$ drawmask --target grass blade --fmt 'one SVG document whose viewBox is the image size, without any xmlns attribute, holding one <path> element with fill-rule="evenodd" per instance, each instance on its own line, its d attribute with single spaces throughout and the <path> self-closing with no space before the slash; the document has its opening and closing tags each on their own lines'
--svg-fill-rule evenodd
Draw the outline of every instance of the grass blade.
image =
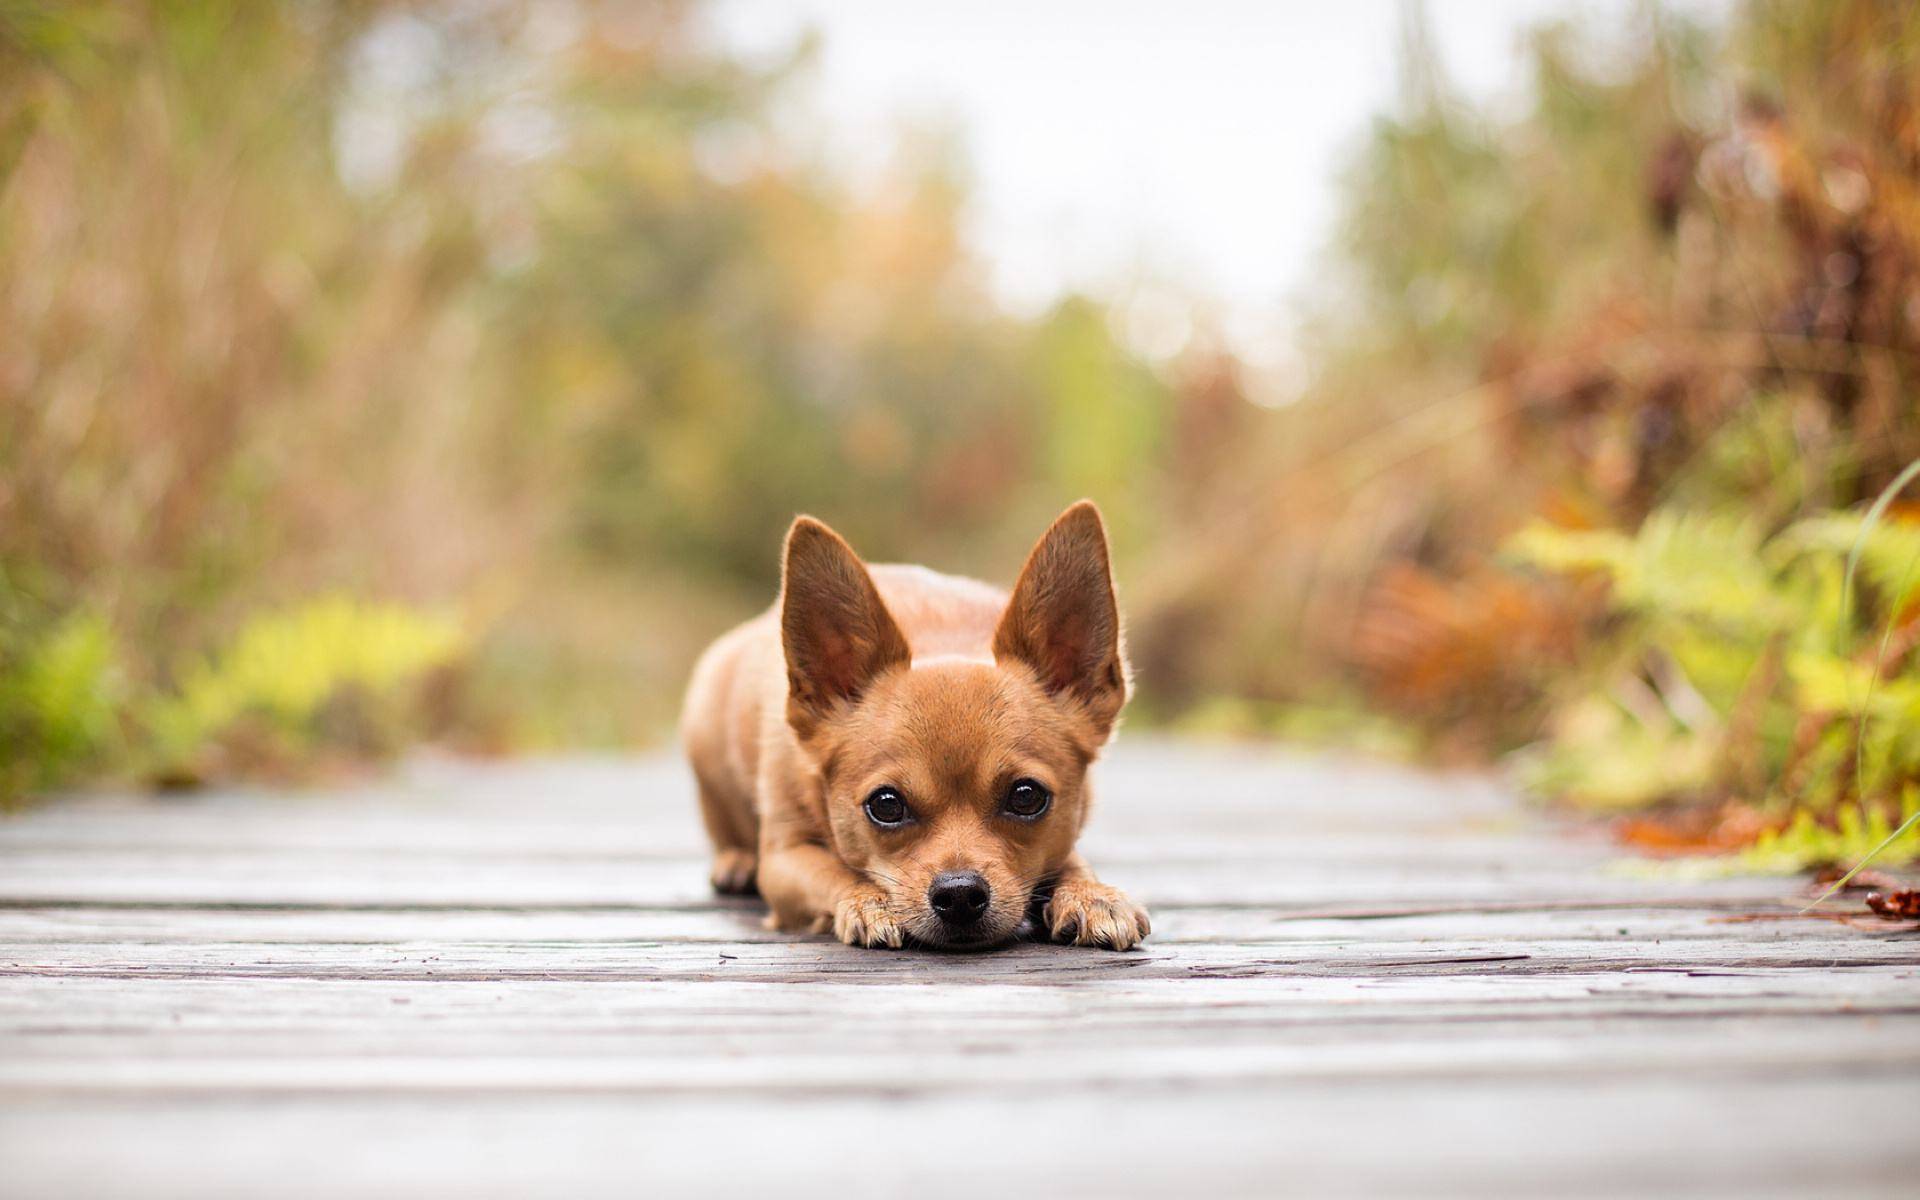
<svg viewBox="0 0 1920 1200">
<path fill-rule="evenodd" d="M 1868 537 L 1884 517 L 1893 501 L 1906 486 L 1920 476 L 1920 458 L 1912 462 L 1882 491 L 1869 508 L 1848 555 L 1841 592 L 1841 612 L 1850 614 L 1854 581 Z M 1867 713 L 1897 615 L 1890 612 L 1875 658 L 1866 699 L 1857 708 L 1854 744 L 1855 754 L 1854 786 L 1857 793 L 1864 775 L 1864 738 Z M 1810 911 L 1846 887 L 1855 876 L 1920 820 L 1920 811 L 1909 817 L 1818 897 L 1800 911 Z M 1906 591 L 1904 580 L 1900 592 Z"/>
</svg>

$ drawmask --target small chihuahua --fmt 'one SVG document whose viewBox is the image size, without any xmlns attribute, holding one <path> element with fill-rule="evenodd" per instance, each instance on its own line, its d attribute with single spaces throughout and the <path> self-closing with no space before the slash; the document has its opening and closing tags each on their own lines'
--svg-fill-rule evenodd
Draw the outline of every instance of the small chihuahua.
<svg viewBox="0 0 1920 1200">
<path fill-rule="evenodd" d="M 1125 950 L 1149 934 L 1147 911 L 1096 878 L 1074 847 L 1090 808 L 1086 771 L 1110 736 L 1129 691 L 1105 528 L 1096 505 L 1082 500 L 1057 519 L 1029 556 L 1010 597 L 983 583 L 904 565 L 865 566 L 844 540 L 817 519 L 798 517 L 785 538 L 782 593 L 776 608 L 721 637 L 697 663 L 685 702 L 681 738 L 695 774 L 703 817 L 714 846 L 713 886 L 722 893 L 760 893 L 769 904 L 771 928 L 827 932 L 855 946 L 981 948 L 1007 941 L 1031 915 L 1055 941 Z"/>
</svg>

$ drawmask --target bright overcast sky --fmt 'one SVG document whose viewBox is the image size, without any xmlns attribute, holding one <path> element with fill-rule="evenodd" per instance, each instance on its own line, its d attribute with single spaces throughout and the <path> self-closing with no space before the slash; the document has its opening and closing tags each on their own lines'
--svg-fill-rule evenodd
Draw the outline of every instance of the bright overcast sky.
<svg viewBox="0 0 1920 1200">
<path fill-rule="evenodd" d="M 975 186 L 966 234 L 987 265 L 997 295 L 1023 309 L 1039 308 L 1072 288 L 1122 296 L 1140 287 L 1214 300 L 1236 344 L 1254 353 L 1283 319 L 1283 302 L 1310 287 L 1313 262 L 1333 231 L 1336 175 L 1374 115 L 1394 101 L 1401 0 L 998 0 L 940 3 L 900 0 L 723 0 L 709 18 L 721 42 L 754 60 L 779 53 L 810 27 L 820 32 L 819 61 L 785 132 L 813 141 L 849 172 L 877 170 L 905 125 L 937 125 L 957 131 Z M 1519 48 L 1528 26 L 1570 15 L 1616 30 L 1631 23 L 1637 0 L 1437 0 L 1428 7 L 1430 30 L 1449 78 L 1470 97 L 1492 103 L 1521 94 L 1526 82 Z M 1715 0 L 1692 0 L 1678 6 L 1698 14 L 1721 11 Z"/>
</svg>

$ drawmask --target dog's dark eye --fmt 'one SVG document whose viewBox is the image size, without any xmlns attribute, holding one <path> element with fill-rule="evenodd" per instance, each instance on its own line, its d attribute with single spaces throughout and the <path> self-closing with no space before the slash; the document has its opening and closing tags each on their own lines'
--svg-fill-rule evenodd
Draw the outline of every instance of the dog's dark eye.
<svg viewBox="0 0 1920 1200">
<path fill-rule="evenodd" d="M 1011 815 L 1025 819 L 1034 819 L 1045 813 L 1050 805 L 1052 795 L 1044 786 L 1032 779 L 1024 778 L 1013 782 L 1003 803 L 1003 810 Z"/>
<path fill-rule="evenodd" d="M 871 793 L 864 803 L 865 814 L 876 825 L 883 827 L 894 827 L 905 823 L 911 815 L 903 798 L 892 788 L 882 787 Z"/>
</svg>

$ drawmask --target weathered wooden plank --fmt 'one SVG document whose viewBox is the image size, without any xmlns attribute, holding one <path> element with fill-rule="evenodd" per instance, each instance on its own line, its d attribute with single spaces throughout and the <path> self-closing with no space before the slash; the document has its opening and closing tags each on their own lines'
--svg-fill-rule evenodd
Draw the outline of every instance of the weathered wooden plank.
<svg viewBox="0 0 1920 1200">
<path fill-rule="evenodd" d="M 677 1029 L 690 1022 L 721 1033 L 733 1022 L 787 1021 L 854 1030 L 889 1024 L 949 1032 L 946 1021 L 991 1019 L 1096 1021 L 1257 1022 L 1356 1024 L 1454 1020 L 1470 1021 L 1670 1015 L 1678 1020 L 1773 1014 L 1870 1013 L 1897 1017 L 1916 1006 L 1915 975 L 1909 968 L 1874 966 L 1834 972 L 1810 968 L 1741 972 L 1665 970 L 1516 975 L 1300 975 L 1218 979 L 1122 979 L 1065 987 L 1036 987 L 1009 981 L 930 987 L 926 981 L 876 982 L 852 989 L 830 975 L 783 985 L 718 979 L 652 980 L 378 980 L 257 978 L 160 979 L 42 976 L 11 977 L 0 989 L 0 1028 L 10 1036 L 28 1032 L 223 1030 L 496 1030 L 582 1032 L 630 1029 L 658 1021 Z"/>
<path fill-rule="evenodd" d="M 147 907 L 0 907 L 0 960 L 9 959 L 8 948 L 60 943 L 304 943 L 358 945 L 494 942 L 567 945 L 613 942 L 687 943 L 782 942 L 813 939 L 766 930 L 758 906 L 742 900 L 695 908 L 588 910 L 551 909 L 327 909 Z M 1650 897 L 1609 907 L 1494 907 L 1434 912 L 1431 908 L 1171 907 L 1156 913 L 1150 946 L 1162 948 L 1192 943 L 1236 944 L 1249 947 L 1317 938 L 1356 943 L 1378 940 L 1441 942 L 1457 940 L 1522 944 L 1545 939 L 1609 944 L 1630 941 L 1737 941 L 1761 945 L 1805 938 L 1843 943 L 1903 936 L 1864 921 L 1851 926 L 1797 911 L 1803 900 L 1740 907 L 1733 913 L 1697 901 L 1671 905 Z"/>
<path fill-rule="evenodd" d="M 0 1064 L 0 1096 L 60 1093 L 276 1093 L 298 1095 L 341 1092 L 522 1093 L 604 1092 L 769 1097 L 898 1092 L 989 1093 L 1045 1087 L 1054 1092 L 1367 1080 L 1415 1083 L 1491 1077 L 1605 1080 L 1714 1072 L 1725 1078 L 1911 1076 L 1920 1066 L 1919 1018 L 1884 1031 L 1856 1021 L 1823 1030 L 1818 1043 L 1762 1035 L 1764 1027 L 1708 1042 L 1669 1031 L 1588 1043 L 1499 1028 L 1446 1031 L 1440 1035 L 1326 1039 L 1218 1036 L 1199 1041 L 1134 1033 L 1123 1043 L 1048 1039 L 1026 1047 L 993 1046 L 970 1034 L 932 1047 L 905 1038 L 765 1038 L 737 1044 L 682 1035 L 677 1044 L 661 1040 L 535 1038 L 529 1048 L 437 1048 L 437 1054 L 390 1045 L 373 1054 L 336 1047 L 296 1049 L 286 1045 L 192 1055 L 133 1051 L 124 1041 L 105 1043 L 105 1053 L 37 1053 L 33 1042 Z"/>
<path fill-rule="evenodd" d="M 559 864 L 506 860 L 340 858 L 318 861 L 298 857 L 187 855 L 166 859 L 130 851 L 74 856 L 26 852 L 7 856 L 0 897 L 13 904 L 110 903 L 372 905 L 479 907 L 628 905 L 648 907 L 712 904 L 704 863 L 686 859 L 654 864 L 590 861 Z M 1649 881 L 1636 876 L 1577 870 L 1546 859 L 1499 870 L 1451 868 L 1444 863 L 1365 869 L 1341 861 L 1143 862 L 1107 865 L 1104 876 L 1153 905 L 1195 904 L 1334 905 L 1427 903 L 1626 902 L 1658 896 L 1753 902 L 1776 900 L 1784 890 L 1776 880 Z"/>
<path fill-rule="evenodd" d="M 1235 979 L 1303 975 L 1531 975 L 1636 970 L 1763 970 L 1801 968 L 1907 967 L 1920 991 L 1920 969 L 1913 940 L 1900 936 L 1839 939 L 1828 936 L 1769 940 L 1617 941 L 1539 939 L 1520 942 L 1463 938 L 1439 944 L 1414 940 L 1301 937 L 1256 944 L 1202 943 L 1116 952 L 1023 944 L 991 953 L 964 955 L 918 951 L 865 952 L 816 938 L 729 945 L 675 942 L 517 943 L 408 943 L 374 946 L 322 943 L 60 943 L 0 947 L 0 977 L 269 978 L 435 980 L 571 979 L 584 982 L 723 978 L 767 982 L 801 982 L 827 974 L 842 982 L 921 981 L 929 983 L 1022 982 L 1040 986 L 1112 979 Z"/>
<path fill-rule="evenodd" d="M 533 1035 L 455 1038 L 431 1031 L 413 1039 L 189 1036 L 159 1052 L 125 1036 L 82 1035 L 67 1045 L 29 1037 L 0 1066 L 0 1112 L 30 1100 L 90 1098 L 102 1103 L 163 1102 L 183 1097 L 254 1096 L 286 1102 L 341 1096 L 439 1095 L 450 1101 L 592 1094 L 752 1101 L 769 1107 L 857 1095 L 994 1097 L 1016 1090 L 1057 1097 L 1096 1091 L 1143 1102 L 1170 1089 L 1229 1089 L 1293 1085 L 1432 1087 L 1469 1080 L 1585 1082 L 1597 1088 L 1656 1079 L 1711 1080 L 1724 1090 L 1779 1079 L 1908 1080 L 1920 1069 L 1920 1021 L 1888 1032 L 1870 1018 L 1850 1017 L 1825 1024 L 1815 1042 L 1795 1036 L 1797 1023 L 1782 1018 L 1727 1021 L 1704 1033 L 1671 1021 L 1624 1029 L 1618 1038 L 1582 1037 L 1591 1022 L 1441 1023 L 1365 1028 L 1288 1026 L 1216 1029 L 1195 1043 L 1171 1024 L 1104 1027 L 1102 1038 L 1066 1036 L 1064 1022 L 1031 1047 L 1010 1045 L 1028 1031 L 1006 1025 L 956 1033 L 942 1045 L 927 1046 L 924 1038 L 791 1028 L 722 1036 L 691 1029 L 651 1035 L 611 1033 L 563 1038 L 547 1030 Z"/>
<path fill-rule="evenodd" d="M 15 1196 L 252 1197 L 265 1179 L 277 1195 L 635 1196 L 642 1195 L 792 1196 L 814 1181 L 840 1195 L 975 1197 L 1015 1189 L 1037 1195 L 1437 1195 L 1515 1196 L 1624 1194 L 1908 1196 L 1920 1162 L 1920 1145 L 1910 1137 L 1911 1085 L 1896 1078 L 1742 1081 L 1709 1106 L 1689 1083 L 1664 1076 L 1648 1080 L 1451 1080 L 1435 1086 L 1304 1083 L 1255 1088 L 1171 1089 L 1154 1094 L 1026 1093 L 845 1097 L 776 1108 L 752 1101 L 564 1095 L 517 1098 L 343 1095 L 331 1101 L 264 1103 L 256 1096 L 105 1106 L 59 1099 L 9 1111 L 0 1142 Z"/>
</svg>

